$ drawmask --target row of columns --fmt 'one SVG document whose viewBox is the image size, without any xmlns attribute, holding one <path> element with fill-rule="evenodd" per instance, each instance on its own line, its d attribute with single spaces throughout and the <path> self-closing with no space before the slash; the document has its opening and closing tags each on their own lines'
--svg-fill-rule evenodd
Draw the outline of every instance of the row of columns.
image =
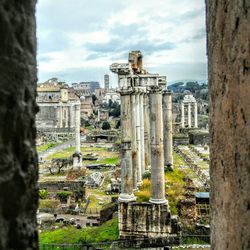
<svg viewBox="0 0 250 250">
<path fill-rule="evenodd" d="M 73 103 L 69 105 L 60 105 L 60 104 L 55 106 L 56 112 L 56 118 L 57 122 L 56 126 L 57 128 L 61 128 L 66 127 L 66 128 L 70 127 L 71 128 L 75 127 L 75 103 Z M 63 124 L 64 122 L 64 126 Z"/>
<path fill-rule="evenodd" d="M 173 162 L 172 153 L 172 108 L 171 93 L 165 91 L 163 95 L 162 89 L 158 86 L 152 86 L 148 89 L 142 87 L 134 88 L 129 87 L 120 89 L 121 99 L 121 135 L 122 139 L 121 144 L 121 193 L 119 197 L 119 202 L 125 202 L 134 201 L 136 198 L 133 193 L 142 182 L 142 177 L 145 171 L 151 166 L 151 184 L 152 186 L 150 202 L 157 204 L 162 204 L 167 203 L 165 196 L 164 166 L 172 166 Z"/>
<path fill-rule="evenodd" d="M 186 117 L 185 106 L 187 106 L 187 124 L 188 128 L 195 127 L 193 128 L 198 128 L 198 117 L 197 102 L 190 102 L 186 103 L 182 102 L 181 105 L 181 124 L 182 128 L 185 128 L 186 126 L 186 121 L 185 123 Z M 193 116 L 192 113 L 192 108 L 193 110 Z M 193 123 L 192 121 L 193 119 Z"/>
</svg>

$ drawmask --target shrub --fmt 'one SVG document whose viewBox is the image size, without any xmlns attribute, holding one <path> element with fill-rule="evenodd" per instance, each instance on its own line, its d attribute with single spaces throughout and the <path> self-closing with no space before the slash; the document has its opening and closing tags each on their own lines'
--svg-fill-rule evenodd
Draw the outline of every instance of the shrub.
<svg viewBox="0 0 250 250">
<path fill-rule="evenodd" d="M 102 125 L 102 129 L 105 130 L 109 130 L 111 127 L 109 123 L 110 122 L 104 121 Z"/>
<path fill-rule="evenodd" d="M 144 173 L 142 178 L 145 179 L 150 179 L 151 177 L 151 172 L 147 171 L 145 172 Z"/>
<path fill-rule="evenodd" d="M 120 120 L 118 120 L 116 124 L 115 128 L 118 129 L 120 128 L 121 124 Z"/>
<path fill-rule="evenodd" d="M 68 197 L 73 194 L 71 193 L 73 192 L 67 191 L 60 191 L 62 192 L 57 192 L 56 196 L 58 197 L 61 202 L 67 202 Z"/>
<path fill-rule="evenodd" d="M 149 199 L 151 194 L 150 190 L 144 190 L 142 191 L 138 191 L 140 192 L 136 193 L 138 203 L 139 202 L 145 202 L 149 201 Z"/>
<path fill-rule="evenodd" d="M 39 198 L 42 199 L 46 199 L 48 195 L 48 191 L 45 189 L 41 189 L 43 190 L 39 190 Z"/>
</svg>

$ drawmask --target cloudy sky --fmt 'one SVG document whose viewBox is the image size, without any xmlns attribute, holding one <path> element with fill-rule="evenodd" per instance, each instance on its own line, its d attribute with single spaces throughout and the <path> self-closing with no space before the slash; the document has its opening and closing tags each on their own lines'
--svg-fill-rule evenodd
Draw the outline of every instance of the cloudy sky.
<svg viewBox="0 0 250 250">
<path fill-rule="evenodd" d="M 37 6 L 38 65 L 39 77 L 39 82 L 43 82 L 52 77 L 56 77 L 69 83 L 84 81 L 99 81 L 103 85 L 103 75 L 108 72 L 111 76 L 111 85 L 116 86 L 116 79 L 109 70 L 110 64 L 114 62 L 127 62 L 128 52 L 132 50 L 141 50 L 144 55 L 144 64 L 150 73 L 159 73 L 167 76 L 169 82 L 181 80 L 207 80 L 205 25 L 205 9 L 204 0 L 80 0 L 39 0 Z"/>
</svg>

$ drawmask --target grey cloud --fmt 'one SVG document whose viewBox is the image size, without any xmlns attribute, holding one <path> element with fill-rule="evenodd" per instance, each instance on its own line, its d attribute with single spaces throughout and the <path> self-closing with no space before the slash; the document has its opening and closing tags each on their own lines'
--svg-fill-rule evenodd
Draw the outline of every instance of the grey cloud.
<svg viewBox="0 0 250 250">
<path fill-rule="evenodd" d="M 57 31 L 50 32 L 45 36 L 41 34 L 40 36 L 40 32 L 42 32 L 38 30 L 38 53 L 48 52 L 53 51 L 63 50 L 67 49 L 70 45 L 68 37 L 63 33 L 61 32 L 55 32 Z"/>
<path fill-rule="evenodd" d="M 205 62 L 197 62 L 195 63 L 176 63 L 166 64 L 166 65 L 155 68 L 151 68 L 149 67 L 147 68 L 149 72 L 155 73 L 156 72 L 160 74 L 168 76 L 167 77 L 167 81 L 188 80 L 186 79 L 199 80 L 207 80 L 207 63 Z"/>
<path fill-rule="evenodd" d="M 85 45 L 85 49 L 86 49 L 92 52 L 91 56 L 87 59 L 93 59 L 98 57 L 103 56 L 109 55 L 115 53 L 127 53 L 131 50 L 140 50 L 144 51 L 149 54 L 163 50 L 171 50 L 175 48 L 175 44 L 167 41 L 159 42 L 152 41 L 148 39 L 148 35 L 145 31 L 141 29 L 141 25 L 137 24 L 138 25 L 133 24 L 127 26 L 119 25 L 110 30 L 114 37 L 110 42 L 101 44 L 92 42 Z"/>
<path fill-rule="evenodd" d="M 185 21 L 195 18 L 199 16 L 204 15 L 205 11 L 204 9 L 200 9 L 198 10 L 188 11 L 178 17 L 179 20 L 181 21 Z"/>
<path fill-rule="evenodd" d="M 181 43 L 191 43 L 197 40 L 203 39 L 207 36 L 206 35 L 205 27 L 204 27 L 200 29 L 196 32 L 196 34 L 181 41 Z"/>
<path fill-rule="evenodd" d="M 61 0 L 59 1 L 53 0 L 42 2 L 45 0 L 39 0 L 37 7 L 37 23 L 38 29 L 44 30 L 49 29 L 53 30 L 67 32 L 65 31 L 84 32 L 93 31 L 93 29 L 98 29 L 101 27 L 99 25 L 106 22 L 111 16 L 124 6 L 125 3 L 122 1 L 104 0 L 106 1 L 100 0 L 91 1 L 87 0 Z"/>
</svg>

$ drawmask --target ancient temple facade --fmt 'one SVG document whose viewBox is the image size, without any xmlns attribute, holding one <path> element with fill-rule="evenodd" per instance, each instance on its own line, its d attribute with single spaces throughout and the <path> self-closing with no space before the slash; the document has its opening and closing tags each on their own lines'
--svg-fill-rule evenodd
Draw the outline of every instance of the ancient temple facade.
<svg viewBox="0 0 250 250">
<path fill-rule="evenodd" d="M 184 98 L 181 103 L 181 127 L 184 128 L 198 128 L 198 115 L 197 104 L 196 100 L 191 93 L 187 95 L 185 95 Z"/>
<path fill-rule="evenodd" d="M 39 111 L 36 117 L 36 124 L 38 131 L 47 133 L 51 132 L 58 133 L 74 132 L 75 128 L 75 107 L 79 100 L 77 96 L 72 97 L 73 94 L 69 95 L 69 87 L 64 83 L 58 82 L 57 78 L 53 78 L 43 83 L 38 85 L 37 90 L 37 96 L 36 100 L 39 107 Z"/>
<path fill-rule="evenodd" d="M 119 222 L 120 238 L 126 238 L 130 237 L 145 238 L 152 240 L 156 238 L 176 240 L 178 233 L 176 218 L 171 217 L 168 202 L 165 197 L 165 181 L 164 166 L 173 167 L 172 148 L 172 109 L 171 92 L 166 90 L 166 77 L 158 74 L 149 74 L 143 67 L 142 53 L 139 51 L 131 51 L 129 55 L 128 63 L 113 63 L 110 68 L 112 72 L 118 74 L 118 90 L 120 94 L 121 102 L 121 190 L 119 198 Z M 143 175 L 147 171 L 151 171 L 151 197 L 148 203 L 137 203 L 134 193 L 142 183 Z M 139 222 L 140 217 L 144 223 Z"/>
</svg>

